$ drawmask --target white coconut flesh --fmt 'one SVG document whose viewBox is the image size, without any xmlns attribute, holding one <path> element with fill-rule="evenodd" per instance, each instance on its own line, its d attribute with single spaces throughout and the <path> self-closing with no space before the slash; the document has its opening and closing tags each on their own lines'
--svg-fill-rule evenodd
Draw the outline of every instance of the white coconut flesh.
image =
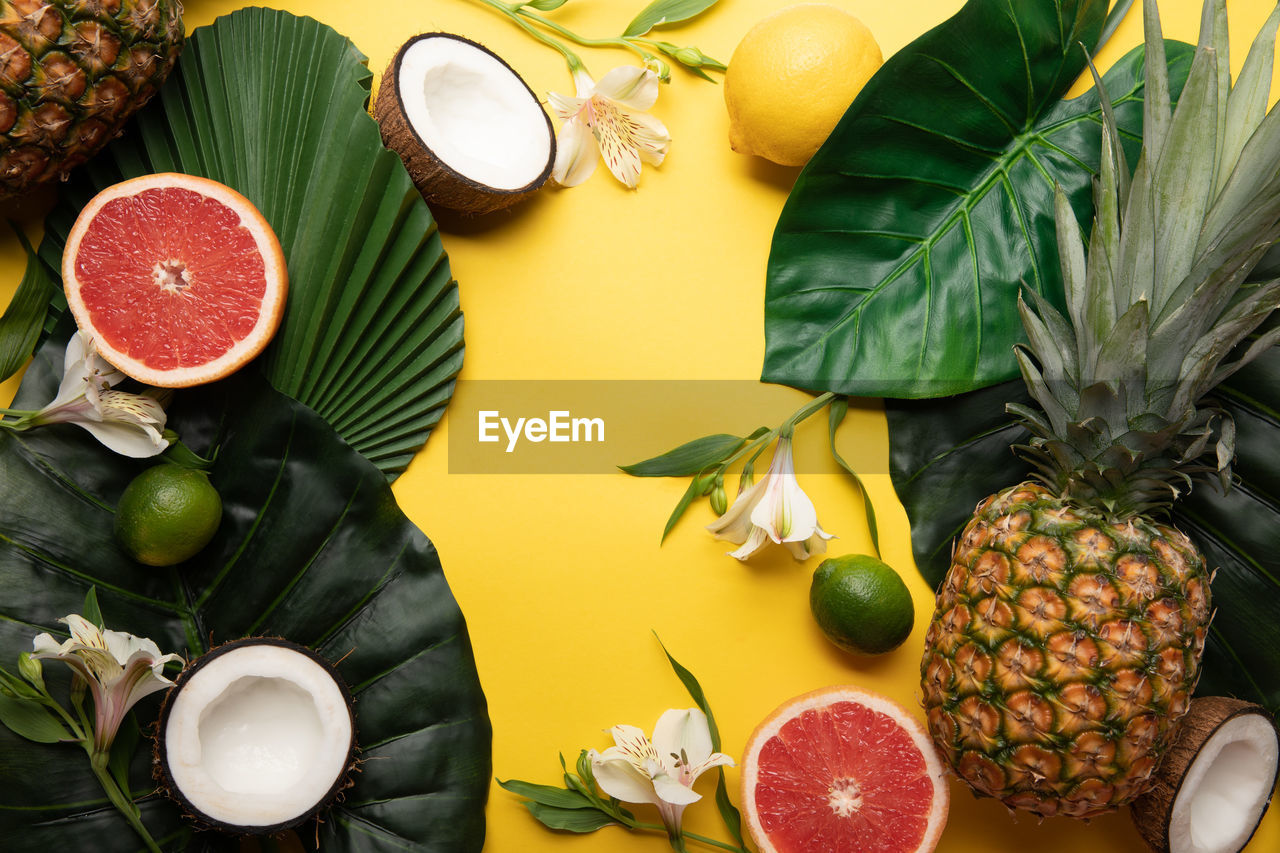
<svg viewBox="0 0 1280 853">
<path fill-rule="evenodd" d="M 397 80 L 398 94 L 406 119 L 432 153 L 452 170 L 486 186 L 505 191 L 522 190 L 539 179 L 547 168 L 552 144 L 544 111 L 520 78 L 498 58 L 468 42 L 445 36 L 419 38 L 408 46 L 400 60 Z"/>
<path fill-rule="evenodd" d="M 324 666 L 306 654 L 284 646 L 269 644 L 244 644 L 217 655 L 194 670 L 170 699 L 164 730 L 164 759 L 173 792 L 203 819 L 237 828 L 276 827 L 307 816 L 325 802 L 346 771 L 352 748 L 352 718 L 345 692 Z"/>
<path fill-rule="evenodd" d="M 1171 853 L 1232 853 L 1242 849 L 1256 828 L 1269 799 L 1280 759 L 1280 749 L 1273 726 L 1260 714 L 1244 714 L 1230 719 L 1218 728 L 1202 746 L 1186 773 L 1173 804 L 1168 833 Z"/>
</svg>

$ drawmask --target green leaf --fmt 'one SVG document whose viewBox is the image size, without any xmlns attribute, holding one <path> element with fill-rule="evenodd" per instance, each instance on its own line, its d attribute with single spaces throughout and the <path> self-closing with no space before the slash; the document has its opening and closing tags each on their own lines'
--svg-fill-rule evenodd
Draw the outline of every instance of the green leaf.
<svg viewBox="0 0 1280 853">
<path fill-rule="evenodd" d="M 697 706 L 706 716 L 713 751 L 721 752 L 721 739 L 713 713 L 701 685 L 693 674 L 673 657 L 659 638 L 659 643 L 671 666 Z M 731 834 L 742 848 L 744 842 L 741 827 L 741 814 L 729 799 L 723 768 L 717 767 L 718 782 L 715 798 L 717 806 L 724 821 Z"/>
<path fill-rule="evenodd" d="M 691 476 L 723 461 L 743 446 L 747 440 L 730 434 L 715 434 L 690 441 L 668 452 L 644 461 L 620 467 L 625 473 L 639 477 L 666 477 Z"/>
<path fill-rule="evenodd" d="M 683 21 L 695 17 L 715 4 L 719 0 L 655 0 L 637 15 L 622 34 L 624 38 L 634 37 L 643 35 L 655 27 Z"/>
<path fill-rule="evenodd" d="M 80 615 L 85 619 L 96 626 L 100 629 L 105 629 L 105 624 L 102 616 L 99 602 L 97 596 L 96 587 L 91 586 L 85 596 L 84 603 L 80 611 Z"/>
<path fill-rule="evenodd" d="M 695 676 L 674 658 L 658 637 L 659 643 L 671 666 L 697 706 L 706 715 L 711 739 L 712 751 L 720 751 L 720 737 L 717 726 L 704 692 Z"/>
<path fill-rule="evenodd" d="M 30 358 L 45 323 L 50 300 L 58 290 L 48 269 L 37 256 L 23 233 L 15 226 L 14 230 L 27 254 L 27 265 L 22 279 L 9 304 L 0 318 L 0 382 L 15 374 Z"/>
<path fill-rule="evenodd" d="M 523 5 L 542 11 L 552 11 L 566 4 L 567 0 L 530 0 L 532 1 Z"/>
<path fill-rule="evenodd" d="M 11 731 L 29 741 L 41 744 L 49 744 L 56 743 L 71 736 L 64 725 L 43 705 L 35 699 L 13 696 L 0 691 L 0 722 Z"/>
<path fill-rule="evenodd" d="M 870 536 L 876 557 L 880 556 L 880 547 L 877 521 L 873 503 L 865 486 L 857 472 L 849 465 L 836 448 L 836 433 L 848 412 L 848 399 L 841 397 L 831 403 L 828 410 L 829 447 L 833 458 L 853 479 L 863 498 L 864 510 Z"/>
<path fill-rule="evenodd" d="M 1133 0 L 1118 0 L 1108 13 L 1104 22 L 1104 26 L 1096 44 L 1095 53 L 1107 43 L 1114 34 L 1131 8 Z"/>
<path fill-rule="evenodd" d="M 1236 481 L 1225 495 L 1212 482 L 1198 482 L 1190 495 L 1174 504 L 1171 521 L 1200 547 L 1209 565 L 1220 568 L 1211 588 L 1216 614 L 1210 631 L 1197 692 L 1201 695 L 1234 695 L 1257 702 L 1280 714 L 1280 555 L 1275 547 L 1274 532 L 1280 524 L 1280 457 L 1274 451 L 1280 439 L 1280 349 L 1272 348 L 1227 381 L 1216 393 L 1236 423 Z M 980 499 L 1026 478 L 1029 467 L 1011 453 L 1011 444 L 1025 442 L 1029 435 L 1004 412 L 1005 401 L 1026 403 L 1028 395 L 1020 383 L 1010 383 L 950 399 L 886 402 L 892 481 L 909 517 L 916 564 L 928 583 L 938 586 L 949 566 L 950 547 Z"/>
<path fill-rule="evenodd" d="M 1023 338 L 1015 301 L 1020 288 L 1035 289 L 1060 308 L 1064 306 L 1054 233 L 1053 196 L 1055 182 L 1065 191 L 1079 220 L 1091 214 L 1090 183 L 1099 166 L 1101 106 L 1094 90 L 1070 101 L 1058 101 L 1086 65 L 1080 45 L 1096 43 L 1107 4 L 1101 0 L 1066 0 L 1060 3 L 1009 3 L 1002 0 L 970 0 L 958 14 L 892 56 L 865 88 L 798 179 L 776 226 L 767 274 L 763 379 L 806 389 L 867 396 L 928 397 L 975 389 L 1017 376 L 1010 346 Z M 1115 64 L 1103 78 L 1125 141 L 1135 157 L 1142 124 L 1142 52 L 1134 51 Z M 1185 78 L 1192 48 L 1171 43 L 1168 51 L 1175 81 Z"/>
<path fill-rule="evenodd" d="M 577 833 L 590 833 L 606 826 L 618 824 L 616 820 L 609 815 L 596 809 L 559 808 L 545 805 L 529 800 L 524 803 L 529 812 L 540 822 L 551 829 Z"/>
<path fill-rule="evenodd" d="M 665 524 L 660 542 L 664 541 L 695 498 L 699 496 L 701 490 L 699 480 L 696 476 L 690 483 L 688 487 Z"/>
<path fill-rule="evenodd" d="M 580 792 L 517 780 L 496 780 L 498 785 L 508 791 L 543 805 L 564 809 L 595 808 L 594 804 Z"/>
<path fill-rule="evenodd" d="M 433 218 L 397 156 L 383 146 L 377 125 L 366 110 L 372 76 L 361 53 L 344 37 L 313 19 L 262 8 L 245 8 L 195 30 L 162 93 L 127 126 L 125 135 L 73 176 L 48 219 L 41 254 L 56 270 L 67 234 L 80 208 L 100 189 L 125 178 L 151 172 L 180 171 L 212 178 L 237 189 L 258 207 L 279 237 L 287 261 L 290 291 L 283 323 L 259 364 L 274 387 L 315 410 L 391 479 L 401 472 L 443 415 L 463 360 L 463 324 L 458 292 Z"/>
<path fill-rule="evenodd" d="M 223 523 L 212 542 L 191 561 L 159 570 L 132 562 L 115 542 L 112 510 L 129 479 L 152 462 L 109 454 L 80 428 L 58 424 L 0 438 L 0 651 L 0 661 L 29 648 L 35 633 L 64 629 L 56 619 L 81 608 L 88 589 L 94 586 L 107 626 L 153 639 L 162 650 L 194 658 L 210 645 L 249 635 L 279 636 L 309 646 L 334 663 L 352 692 L 362 763 L 342 801 L 327 811 L 316 830 L 323 851 L 375 853 L 414 849 L 444 853 L 479 852 L 484 839 L 484 805 L 490 782 L 490 725 L 463 617 L 448 587 L 435 547 L 399 510 L 384 476 L 312 411 L 275 391 L 254 370 L 175 396 L 169 421 L 198 452 L 220 447 L 209 476 L 223 499 Z M 136 838 L 105 798 L 82 753 L 25 743 L 0 731 L 0 764 L 6 771 L 0 791 L 0 836 L 14 853 L 65 849 L 91 837 L 96 853 L 135 853 Z M 192 836 L 177 807 L 161 796 L 138 799 L 143 820 L 168 851 L 233 852 L 239 845 L 233 837 Z M 40 348 L 19 389 L 18 399 L 48 399 L 60 378 L 66 328 Z M 131 791 L 151 792 L 149 749 L 138 749 L 130 768 Z M 149 696 L 134 708 L 141 726 L 148 733 L 157 716 L 160 696 Z M 44 668 L 54 697 L 66 692 L 66 674 Z"/>
</svg>

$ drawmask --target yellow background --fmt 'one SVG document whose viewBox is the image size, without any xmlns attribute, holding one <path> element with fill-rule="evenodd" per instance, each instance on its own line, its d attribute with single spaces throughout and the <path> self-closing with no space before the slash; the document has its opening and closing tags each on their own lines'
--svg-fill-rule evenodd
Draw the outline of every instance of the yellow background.
<svg viewBox="0 0 1280 853">
<path fill-rule="evenodd" d="M 816 559 L 800 565 L 778 548 L 744 566 L 700 528 L 714 517 L 702 501 L 660 548 L 659 532 L 686 483 L 611 475 L 450 475 L 447 448 L 450 430 L 475 428 L 446 420 L 394 489 L 405 511 L 437 544 L 453 589 L 467 617 L 494 727 L 494 772 L 498 777 L 559 784 L 558 755 L 610 745 L 603 729 L 624 722 L 649 730 L 662 710 L 691 704 L 658 647 L 654 632 L 701 681 L 718 719 L 726 752 L 738 756 L 754 725 L 785 699 L 820 686 L 850 682 L 880 691 L 918 711 L 918 661 L 932 596 L 913 568 L 906 519 L 888 481 L 886 428 L 877 402 L 854 408 L 840 436 L 841 449 L 867 480 L 879 516 L 884 557 L 906 578 L 916 603 L 916 628 L 903 648 L 880 659 L 855 661 L 828 644 L 810 619 L 806 596 Z M 628 192 L 601 169 L 581 188 L 545 191 L 512 210 L 469 221 L 442 214 L 443 235 L 466 315 L 467 354 L 462 379 L 755 379 L 762 363 L 764 270 L 773 226 L 797 172 L 731 152 L 721 88 L 676 69 L 653 110 L 674 136 L 671 152 L 661 168 L 645 167 L 638 191 Z M 312 15 L 350 37 L 379 73 L 401 42 L 420 31 L 445 30 L 479 40 L 508 60 L 538 94 L 572 90 L 562 59 L 474 0 L 297 2 L 279 4 L 294 12 Z M 1143 845 L 1123 813 L 1089 823 L 1018 816 L 953 784 L 950 820 L 939 851 L 1132 851 Z M 830 554 L 865 552 L 869 547 L 860 498 L 826 455 L 824 425 L 813 421 L 797 434 L 802 480 L 833 540 Z M 664 839 L 610 828 L 582 837 L 555 834 L 534 823 L 514 796 L 492 788 L 486 851 L 663 851 Z M 959 8 L 960 0 L 833 0 L 867 22 L 887 56 Z M 662 35 L 726 61 L 749 26 L 790 0 L 723 0 L 711 11 Z M 808 398 L 789 389 L 759 385 L 737 414 L 689 413 L 708 433 L 777 424 Z M 552 16 L 586 35 L 619 33 L 646 0 L 572 0 Z M 1229 7 L 1236 69 L 1269 8 L 1268 0 L 1231 0 Z M 1162 14 L 1165 36 L 1196 41 L 1200 0 L 1164 0 Z M 0 229 L 0 305 L 7 301 L 22 273 L 21 252 L 6 229 Z M 697 786 L 708 796 L 685 813 L 688 828 L 724 838 L 706 777 Z M 1098 63 L 1104 67 L 1142 39 L 1138 4 Z M 185 5 L 188 31 L 241 4 L 192 0 Z M 35 236 L 47 198 L 41 196 L 6 206 Z M 596 77 L 633 56 L 617 50 L 585 50 L 582 54 Z M 1249 851 L 1280 850 L 1280 815 L 1273 811 Z M 654 436 L 655 446 L 668 448 L 702 433 L 691 431 Z M 10 399 L 16 381 L 0 384 L 0 398 Z M 748 403 L 759 416 L 740 422 Z"/>
</svg>

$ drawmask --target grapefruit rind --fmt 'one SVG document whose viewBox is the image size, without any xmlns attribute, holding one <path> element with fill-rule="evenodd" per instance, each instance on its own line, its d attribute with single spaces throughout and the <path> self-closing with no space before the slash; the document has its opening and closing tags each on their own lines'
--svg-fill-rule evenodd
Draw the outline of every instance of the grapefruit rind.
<svg viewBox="0 0 1280 853">
<path fill-rule="evenodd" d="M 131 378 L 148 385 L 171 388 L 188 387 L 215 381 L 234 373 L 258 355 L 272 339 L 282 320 L 287 296 L 287 268 L 282 248 L 268 222 L 248 199 L 233 189 L 210 179 L 179 173 L 157 173 L 126 180 L 103 189 L 85 205 L 70 231 L 63 254 L 62 271 L 67 302 L 78 327 L 93 338 L 98 353 L 110 364 Z M 97 213 L 114 200 L 136 195 L 147 189 L 184 188 L 216 200 L 239 215 L 241 223 L 252 236 L 263 262 L 266 287 L 253 328 L 230 348 L 216 358 L 195 366 L 157 370 L 119 350 L 97 333 L 91 314 L 80 294 L 75 268 L 80 245 Z"/>
<path fill-rule="evenodd" d="M 826 708 L 840 702 L 852 702 L 889 717 L 902 729 L 923 757 L 934 790 L 925 833 L 920 844 L 908 853 L 928 853 L 935 849 L 947 820 L 949 809 L 949 788 L 947 772 L 925 727 L 903 706 L 887 697 L 859 687 L 842 685 L 818 689 L 789 700 L 776 709 L 757 726 L 744 747 L 740 777 L 742 810 L 745 824 L 760 853 L 782 853 L 774 844 L 762 824 L 755 805 L 754 791 L 757 785 L 761 750 L 770 739 L 776 737 L 784 725 L 806 711 Z M 851 851 L 829 851 L 829 853 L 851 853 Z"/>
</svg>

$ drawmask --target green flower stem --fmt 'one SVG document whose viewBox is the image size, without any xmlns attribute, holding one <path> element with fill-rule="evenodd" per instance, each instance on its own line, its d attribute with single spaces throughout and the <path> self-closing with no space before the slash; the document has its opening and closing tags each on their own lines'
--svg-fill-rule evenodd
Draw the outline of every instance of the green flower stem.
<svg viewBox="0 0 1280 853">
<path fill-rule="evenodd" d="M 825 392 L 799 409 L 779 428 L 779 434 L 784 437 L 790 437 L 796 425 L 826 407 L 835 400 L 836 396 L 833 392 Z"/>
<path fill-rule="evenodd" d="M 85 731 L 60 703 L 53 699 L 48 693 L 44 692 L 39 701 L 44 705 L 57 713 L 62 719 L 76 740 L 83 742 L 88 742 L 92 740 L 91 736 L 86 736 Z"/>
<path fill-rule="evenodd" d="M 571 73 L 584 66 L 579 56 L 561 42 L 545 34 L 524 20 L 520 10 L 498 0 L 475 0 L 508 17 L 511 21 L 535 38 L 560 52 L 564 57 L 569 66 Z"/>
<path fill-rule="evenodd" d="M 527 8 L 521 8 L 516 14 L 534 21 L 579 45 L 586 47 L 618 47 L 631 50 L 637 53 L 643 60 L 647 61 L 657 58 L 654 54 L 645 50 L 628 38 L 622 37 L 600 38 L 596 39 L 580 36 L 561 25 Z M 490 0 L 480 0 L 480 2 L 490 2 Z"/>
<path fill-rule="evenodd" d="M 38 412 L 31 410 L 21 410 L 5 408 L 0 408 L 0 427 L 6 428 L 16 431 L 22 431 L 29 428 L 31 418 Z M 16 420 L 2 420 L 5 418 L 16 418 Z"/>
<path fill-rule="evenodd" d="M 759 457 L 765 448 L 780 436 L 789 438 L 798 424 L 825 408 L 837 398 L 833 392 L 826 392 L 803 406 L 789 417 L 778 429 L 771 430 L 748 442 L 740 449 L 720 463 L 717 473 L 722 476 L 724 471 L 740 459 L 750 453 L 752 463 Z"/>
<path fill-rule="evenodd" d="M 694 833 L 682 830 L 680 834 L 682 838 L 708 846 L 730 851 L 734 853 L 744 853 L 743 848 Z M 642 823 L 637 821 L 632 821 L 626 825 L 633 829 L 667 833 L 666 827 L 659 824 Z"/>
<path fill-rule="evenodd" d="M 111 802 L 121 813 L 144 842 L 148 850 L 154 853 L 162 853 L 161 849 L 156 843 L 141 820 L 140 810 L 128 795 L 119 788 L 107 769 L 107 753 L 95 753 L 88 741 L 84 741 L 85 749 L 89 753 L 91 766 L 95 775 Z"/>
</svg>

